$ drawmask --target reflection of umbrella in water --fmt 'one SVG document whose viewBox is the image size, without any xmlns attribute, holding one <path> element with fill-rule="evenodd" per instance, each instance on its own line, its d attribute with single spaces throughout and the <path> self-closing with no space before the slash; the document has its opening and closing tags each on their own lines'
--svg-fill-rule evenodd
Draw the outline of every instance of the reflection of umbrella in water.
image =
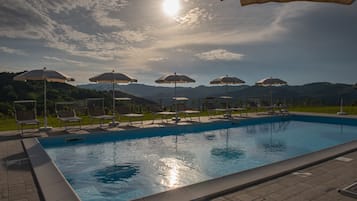
<svg viewBox="0 0 357 201">
<path fill-rule="evenodd" d="M 26 81 L 30 80 L 39 81 L 43 81 L 44 83 L 44 127 L 40 129 L 46 131 L 51 129 L 52 128 L 48 126 L 47 117 L 47 97 L 46 93 L 47 91 L 46 86 L 47 88 L 47 82 L 58 82 L 63 83 L 67 81 L 74 81 L 74 79 L 68 76 L 56 71 L 52 70 L 47 70 L 45 66 L 43 69 L 38 69 L 25 72 L 14 77 L 13 79 L 19 81 Z"/>
<path fill-rule="evenodd" d="M 281 139 L 274 139 L 273 136 L 273 123 L 270 123 L 270 136 L 269 141 L 265 141 L 261 143 L 264 148 L 266 152 L 281 152 L 286 150 L 287 148 L 286 143 Z"/>
<path fill-rule="evenodd" d="M 235 147 L 229 147 L 229 143 L 228 145 L 229 139 L 229 129 L 226 129 L 226 143 L 225 148 L 215 148 L 211 149 L 211 155 L 216 156 L 222 158 L 226 160 L 232 160 L 239 159 L 240 157 L 244 155 L 244 151 Z"/>
<path fill-rule="evenodd" d="M 139 173 L 139 166 L 135 165 L 128 163 L 130 164 L 114 165 L 110 166 L 94 171 L 94 175 L 99 182 L 104 183 L 114 183 L 118 182 L 125 181 Z"/>
</svg>

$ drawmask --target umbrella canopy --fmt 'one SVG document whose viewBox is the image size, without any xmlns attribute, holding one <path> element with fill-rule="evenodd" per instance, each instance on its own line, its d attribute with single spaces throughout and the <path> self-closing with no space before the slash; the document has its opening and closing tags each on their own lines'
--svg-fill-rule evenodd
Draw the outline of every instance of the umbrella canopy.
<svg viewBox="0 0 357 201">
<path fill-rule="evenodd" d="M 137 79 L 134 78 L 124 73 L 120 73 L 116 72 L 113 70 L 112 72 L 108 72 L 100 74 L 96 76 L 89 78 L 89 81 L 93 82 L 102 83 L 112 83 L 113 85 L 112 95 L 113 99 L 113 103 L 112 107 L 113 111 L 113 118 L 111 126 L 113 126 L 117 125 L 115 122 L 115 84 L 118 83 L 128 83 L 137 82 Z"/>
<path fill-rule="evenodd" d="M 214 84 L 229 85 L 242 84 L 246 82 L 236 77 L 230 77 L 227 75 L 225 76 L 223 76 L 215 79 L 211 81 L 210 80 L 210 84 Z"/>
<path fill-rule="evenodd" d="M 176 84 L 179 83 L 194 83 L 195 81 L 195 80 L 185 75 L 179 74 L 176 73 L 176 72 L 173 74 L 168 74 L 163 76 L 156 80 L 155 81 L 156 83 L 161 84 L 174 84 L 174 94 L 175 100 L 174 98 L 175 105 L 175 109 L 176 117 L 175 119 L 177 124 L 178 120 L 177 102 L 176 99 Z"/>
<path fill-rule="evenodd" d="M 38 69 L 25 72 L 14 77 L 13 79 L 18 81 L 37 80 L 44 80 L 50 82 L 60 82 L 62 83 L 66 81 L 74 81 L 74 79 L 66 75 L 56 71 L 52 70 L 47 70 L 45 66 L 43 69 Z"/>
<path fill-rule="evenodd" d="M 194 83 L 195 81 L 195 80 L 185 75 L 182 75 L 174 73 L 175 74 L 171 74 L 165 75 L 156 80 L 155 82 L 161 84 L 179 83 Z"/>
<path fill-rule="evenodd" d="M 134 78 L 126 74 L 122 73 L 120 73 L 112 71 L 112 72 L 103 73 L 99 75 L 93 77 L 88 79 L 92 82 L 105 83 L 126 83 L 137 82 L 137 79 Z"/>
<path fill-rule="evenodd" d="M 270 77 L 269 78 L 265 78 L 256 82 L 256 85 L 259 86 L 280 86 L 287 85 L 287 82 L 282 80 L 278 78 L 274 78 Z"/>
<path fill-rule="evenodd" d="M 226 93 L 228 93 L 228 85 L 236 85 L 245 83 L 246 82 L 236 77 L 231 77 L 227 75 L 226 76 L 222 76 L 211 81 L 210 80 L 210 84 L 225 85 L 226 85 Z M 229 103 L 228 104 L 228 99 L 229 99 L 233 98 L 229 96 L 223 96 L 219 97 L 222 98 L 226 100 L 226 112 L 225 116 L 230 117 L 231 117 L 231 113 L 228 111 L 228 107 Z"/>
<path fill-rule="evenodd" d="M 270 77 L 269 78 L 265 78 L 256 82 L 256 85 L 259 86 L 267 87 L 278 86 L 282 86 L 287 85 L 287 82 L 278 78 L 274 78 Z M 273 100 L 272 89 L 270 89 L 270 98 L 271 106 L 273 106 Z"/>
<path fill-rule="evenodd" d="M 42 69 L 38 69 L 25 72 L 14 77 L 13 79 L 19 81 L 25 81 L 29 80 L 40 81 L 44 81 L 44 126 L 43 130 L 47 130 L 51 127 L 48 127 L 47 122 L 47 103 L 46 98 L 47 100 L 46 91 L 46 82 L 58 82 L 63 83 L 67 81 L 74 81 L 74 78 L 72 78 L 66 75 L 59 72 L 53 70 L 49 70 L 45 67 Z"/>
</svg>

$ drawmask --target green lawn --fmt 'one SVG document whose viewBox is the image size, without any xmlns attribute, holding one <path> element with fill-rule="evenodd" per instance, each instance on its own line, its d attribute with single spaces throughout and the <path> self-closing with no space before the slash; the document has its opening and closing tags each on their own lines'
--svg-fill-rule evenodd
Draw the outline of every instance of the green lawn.
<svg viewBox="0 0 357 201">
<path fill-rule="evenodd" d="M 335 114 L 340 111 L 340 107 L 338 106 L 318 106 L 320 107 L 314 106 L 310 106 L 308 107 L 291 107 L 290 106 L 289 111 L 304 112 L 320 113 Z M 349 114 L 357 115 L 357 106 L 345 106 L 344 108 L 343 106 L 343 111 L 348 113 Z"/>
<path fill-rule="evenodd" d="M 340 110 L 338 106 L 310 106 L 308 107 L 291 107 L 290 106 L 289 111 L 303 112 L 322 113 L 335 114 Z M 15 130 L 17 129 L 16 123 L 14 118 L 3 118 L 1 119 L 0 120 L 0 131 Z M 58 127 L 60 126 L 60 122 L 58 121 L 56 117 L 52 116 L 48 117 L 48 125 L 50 125 L 53 127 Z M 353 114 L 357 115 L 357 106 L 345 106 L 343 110 L 349 114 Z M 86 125 L 94 123 L 94 124 L 98 124 L 100 122 L 94 120 L 93 122 L 86 116 L 82 116 L 82 125 Z M 152 113 L 146 113 L 144 116 L 144 120 L 152 120 L 154 117 Z M 118 121 L 123 122 L 128 122 L 129 119 L 125 117 L 120 117 L 120 119 L 117 118 Z M 200 116 L 208 116 L 208 112 L 201 112 Z M 41 123 L 42 126 L 43 124 L 43 118 L 39 117 L 38 118 Z M 109 120 L 104 123 L 106 123 L 110 122 Z M 251 111 L 255 113 L 256 110 Z M 133 120 L 139 120 L 134 118 Z"/>
</svg>

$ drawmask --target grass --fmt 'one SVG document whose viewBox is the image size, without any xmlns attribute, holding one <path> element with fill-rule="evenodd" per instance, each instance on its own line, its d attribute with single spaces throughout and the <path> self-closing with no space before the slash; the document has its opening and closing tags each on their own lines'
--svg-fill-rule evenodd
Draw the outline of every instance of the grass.
<svg viewBox="0 0 357 201">
<path fill-rule="evenodd" d="M 331 114 L 335 114 L 340 111 L 340 107 L 338 106 L 304 106 L 302 107 L 291 107 L 290 106 L 289 111 L 302 112 L 321 113 Z M 343 106 L 343 111 L 350 115 L 357 115 L 357 106 L 345 106 L 344 108 Z"/>
<path fill-rule="evenodd" d="M 298 107 L 289 107 L 289 111 L 302 112 L 320 113 L 335 114 L 340 110 L 339 106 L 302 106 Z M 16 130 L 17 126 L 14 118 L 1 118 L 0 121 L 0 131 Z M 49 116 L 48 119 L 48 125 L 50 125 L 53 127 L 61 127 L 60 123 L 57 118 L 53 116 Z M 346 112 L 351 115 L 357 115 L 357 106 L 346 106 L 342 109 Z M 97 124 L 99 124 L 99 121 L 94 120 L 93 123 L 89 117 L 87 116 L 81 116 L 82 120 L 82 125 Z M 143 120 L 153 120 L 155 116 L 151 113 L 147 113 L 145 114 L 144 115 Z M 118 121 L 123 122 L 128 122 L 129 118 L 125 117 L 121 117 L 119 118 L 121 119 L 117 118 Z M 200 116 L 208 116 L 208 112 L 202 112 L 201 111 Z M 39 125 L 43 125 L 43 118 L 39 117 L 38 116 L 38 120 L 42 123 Z M 133 118 L 132 120 L 134 121 L 141 120 Z M 109 120 L 104 123 L 108 123 L 111 121 Z M 252 112 L 256 112 L 256 110 L 252 110 Z M 28 127 L 24 127 L 27 128 L 31 128 L 30 126 Z M 191 116 L 195 117 L 195 115 Z"/>
</svg>

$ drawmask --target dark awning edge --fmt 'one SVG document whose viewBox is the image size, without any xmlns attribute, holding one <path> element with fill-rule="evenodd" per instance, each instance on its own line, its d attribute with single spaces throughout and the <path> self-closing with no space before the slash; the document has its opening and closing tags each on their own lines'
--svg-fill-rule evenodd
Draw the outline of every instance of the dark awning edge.
<svg viewBox="0 0 357 201">
<path fill-rule="evenodd" d="M 342 4 L 346 5 L 350 5 L 356 0 L 241 0 L 241 5 L 244 6 L 254 4 L 259 4 L 271 2 L 283 3 L 297 1 L 317 2 L 332 3 Z"/>
</svg>

